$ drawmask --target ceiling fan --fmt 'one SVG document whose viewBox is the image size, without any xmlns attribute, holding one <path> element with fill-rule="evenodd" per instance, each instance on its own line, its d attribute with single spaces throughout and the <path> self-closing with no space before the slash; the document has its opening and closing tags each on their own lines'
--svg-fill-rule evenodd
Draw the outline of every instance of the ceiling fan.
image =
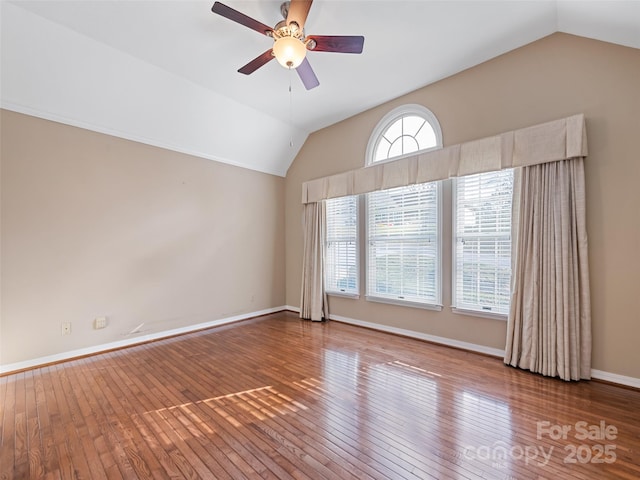
<svg viewBox="0 0 640 480">
<path fill-rule="evenodd" d="M 313 0 L 292 0 L 281 5 L 281 12 L 284 18 L 272 28 L 228 6 L 216 1 L 212 8 L 213 12 L 272 38 L 274 42 L 272 47 L 239 69 L 238 72 L 249 75 L 270 61 L 275 57 L 284 68 L 295 69 L 307 90 L 317 87 L 319 82 L 306 56 L 307 51 L 350 53 L 361 54 L 363 49 L 364 36 L 331 36 L 315 35 L 305 36 L 304 25 Z"/>
</svg>

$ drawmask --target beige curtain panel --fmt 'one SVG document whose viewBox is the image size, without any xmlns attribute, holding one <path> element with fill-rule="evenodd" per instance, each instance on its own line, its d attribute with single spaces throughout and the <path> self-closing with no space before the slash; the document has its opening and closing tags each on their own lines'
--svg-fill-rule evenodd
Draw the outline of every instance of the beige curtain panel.
<svg viewBox="0 0 640 480">
<path fill-rule="evenodd" d="M 302 188 L 302 203 L 306 204 L 320 201 L 326 199 L 439 180 L 466 175 L 509 168 L 546 163 L 576 157 L 583 157 L 587 155 L 587 150 L 584 115 L 579 114 L 570 117 L 486 138 L 427 152 L 385 163 L 377 164 L 331 176 L 304 182 Z"/>
<path fill-rule="evenodd" d="M 589 274 L 585 217 L 585 186 L 583 157 L 522 168 L 514 194 L 514 239 L 511 307 L 508 322 L 505 363 L 548 376 L 557 376 L 565 380 L 589 379 L 591 371 L 591 324 Z"/>
<path fill-rule="evenodd" d="M 326 212 L 324 201 L 304 205 L 303 225 L 304 231 L 303 266 L 300 308 L 300 318 L 316 321 L 320 321 L 324 318 L 328 318 L 328 308 L 327 298 L 324 287 L 324 263 Z"/>
</svg>

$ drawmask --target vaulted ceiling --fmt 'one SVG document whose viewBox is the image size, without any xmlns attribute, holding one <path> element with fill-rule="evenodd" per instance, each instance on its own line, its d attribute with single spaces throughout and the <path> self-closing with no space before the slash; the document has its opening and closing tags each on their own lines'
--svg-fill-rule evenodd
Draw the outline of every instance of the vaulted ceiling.
<svg viewBox="0 0 640 480">
<path fill-rule="evenodd" d="M 321 85 L 307 92 L 296 75 L 272 61 L 247 77 L 236 70 L 271 46 L 271 39 L 211 12 L 212 1 L 132 1 L 6 0 L 2 2 L 2 107 L 57 121 L 272 174 L 284 175 L 309 133 L 558 31 L 640 48 L 640 1 L 570 1 L 560 0 L 510 1 L 359 1 L 314 0 L 305 28 L 307 34 L 340 35 L 365 35 L 362 55 L 310 52 L 308 56 Z M 228 5 L 272 27 L 281 19 L 280 1 L 224 1 Z"/>
</svg>

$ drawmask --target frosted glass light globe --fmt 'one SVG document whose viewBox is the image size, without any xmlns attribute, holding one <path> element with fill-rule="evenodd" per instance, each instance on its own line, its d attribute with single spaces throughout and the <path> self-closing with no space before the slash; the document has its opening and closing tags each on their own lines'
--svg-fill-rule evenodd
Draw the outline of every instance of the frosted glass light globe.
<svg viewBox="0 0 640 480">
<path fill-rule="evenodd" d="M 278 62 L 285 68 L 297 68 L 303 61 L 306 55 L 306 47 L 302 41 L 294 37 L 287 36 L 276 39 L 273 48 L 273 52 Z"/>
</svg>

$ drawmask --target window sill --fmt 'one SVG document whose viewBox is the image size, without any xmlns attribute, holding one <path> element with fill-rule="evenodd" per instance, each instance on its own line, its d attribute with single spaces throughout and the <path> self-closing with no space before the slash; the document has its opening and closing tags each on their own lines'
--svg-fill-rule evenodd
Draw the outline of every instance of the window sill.
<svg viewBox="0 0 640 480">
<path fill-rule="evenodd" d="M 459 308 L 452 306 L 451 309 L 453 313 L 470 316 L 493 319 L 498 320 L 507 321 L 508 315 L 506 314 L 496 313 L 474 310 L 469 309 Z"/>
<path fill-rule="evenodd" d="M 408 307 L 415 308 L 437 311 L 442 311 L 443 307 L 441 305 L 422 303 L 399 299 L 388 298 L 384 297 L 369 296 L 365 296 L 365 299 L 372 302 L 389 304 Z"/>
<path fill-rule="evenodd" d="M 326 291 L 326 294 L 330 296 L 341 297 L 345 298 L 358 299 L 361 297 L 358 293 L 354 293 L 335 291 Z"/>
</svg>

